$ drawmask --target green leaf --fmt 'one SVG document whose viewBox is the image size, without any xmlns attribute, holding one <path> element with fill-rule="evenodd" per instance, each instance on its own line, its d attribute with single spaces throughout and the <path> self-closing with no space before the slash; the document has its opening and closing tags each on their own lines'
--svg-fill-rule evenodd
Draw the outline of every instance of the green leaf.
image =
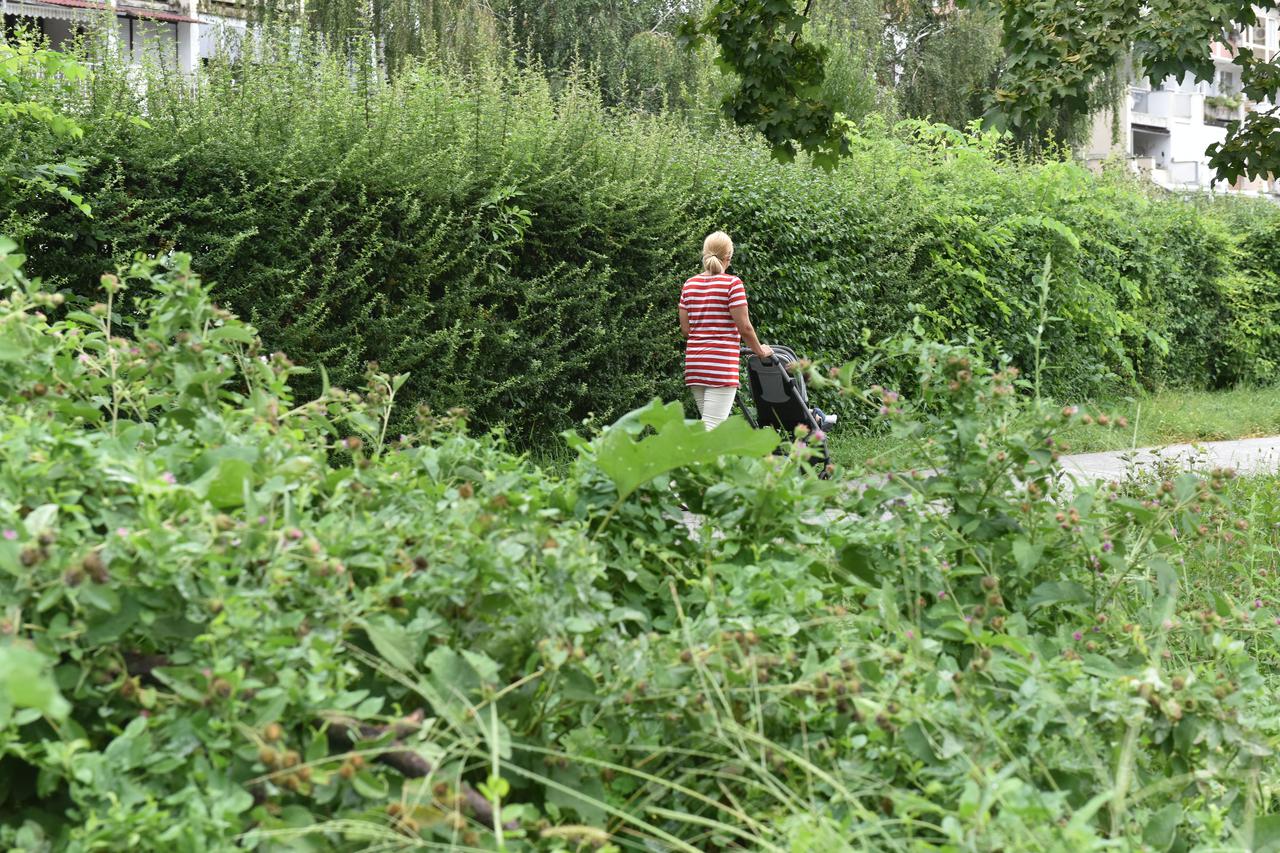
<svg viewBox="0 0 1280 853">
<path fill-rule="evenodd" d="M 377 801 L 385 799 L 389 792 L 387 781 L 365 769 L 357 773 L 352 780 L 353 787 L 358 794 L 365 798 Z"/>
<path fill-rule="evenodd" d="M 1143 841 L 1156 851 L 1167 851 L 1173 844 L 1176 837 L 1177 829 L 1182 819 L 1182 809 L 1178 803 L 1170 803 L 1151 816 L 1143 832 Z"/>
<path fill-rule="evenodd" d="M 33 708 L 50 717 L 61 720 L 70 711 L 70 704 L 60 695 L 51 673 L 51 661 L 34 649 L 14 644 L 0 645 L 0 723 L 6 718 L 12 708 Z"/>
<path fill-rule="evenodd" d="M 204 473 L 192 485 L 192 489 L 219 509 L 232 509 L 244 504 L 246 487 L 255 483 L 254 466 L 259 456 L 259 451 L 252 447 L 231 446 L 217 449 L 204 454 L 197 464 L 197 470 L 203 469 Z"/>
<path fill-rule="evenodd" d="M 708 431 L 700 421 L 686 421 L 680 404 L 674 402 L 665 404 L 655 400 L 647 406 L 629 413 L 612 426 L 596 443 L 596 464 L 613 482 L 621 499 L 625 499 L 641 485 L 681 467 L 712 461 L 724 456 L 765 456 L 777 447 L 780 438 L 774 430 L 755 430 L 741 418 L 733 417 L 714 430 Z M 630 433 L 636 426 L 653 428 L 654 433 L 638 441 L 633 440 Z"/>
<path fill-rule="evenodd" d="M 1023 572 L 1027 572 L 1034 568 L 1041 560 L 1044 549 L 1043 545 L 1035 545 L 1024 539 L 1016 539 L 1012 545 L 1012 551 L 1018 568 Z"/>
<path fill-rule="evenodd" d="M 113 614 L 118 613 L 122 607 L 118 594 L 109 586 L 92 583 L 86 583 L 79 588 L 79 598 L 87 604 L 99 610 Z"/>
<path fill-rule="evenodd" d="M 840 564 L 842 568 L 869 584 L 875 584 L 876 577 L 871 553 L 862 545 L 855 544 L 844 547 L 840 553 Z"/>
<path fill-rule="evenodd" d="M 1155 573 L 1157 582 L 1157 592 L 1160 597 L 1165 597 L 1174 593 L 1178 583 L 1178 572 L 1163 558 L 1156 557 L 1151 560 L 1151 565 Z"/>
<path fill-rule="evenodd" d="M 210 340 L 217 341 L 228 340 L 251 345 L 255 340 L 255 335 L 251 329 L 240 323 L 236 322 L 219 327 L 213 330 L 209 335 Z"/>
<path fill-rule="evenodd" d="M 1187 715 L 1174 727 L 1174 744 L 1182 755 L 1189 757 L 1202 731 L 1203 726 L 1199 718 L 1193 715 Z"/>
<path fill-rule="evenodd" d="M 1072 603 L 1085 604 L 1093 600 L 1087 590 L 1081 585 L 1073 581 L 1044 582 L 1032 590 L 1026 601 L 1027 610 L 1033 610 L 1039 607 L 1062 603 Z"/>
<path fill-rule="evenodd" d="M 1255 822 L 1251 849 L 1257 853 L 1277 853 L 1280 849 L 1280 814 L 1272 814 L 1257 818 Z"/>
<path fill-rule="evenodd" d="M 389 616 L 383 614 L 363 622 L 363 627 L 375 649 L 389 664 L 403 671 L 412 672 L 417 670 L 418 645 L 409 634 L 408 630 Z"/>
</svg>

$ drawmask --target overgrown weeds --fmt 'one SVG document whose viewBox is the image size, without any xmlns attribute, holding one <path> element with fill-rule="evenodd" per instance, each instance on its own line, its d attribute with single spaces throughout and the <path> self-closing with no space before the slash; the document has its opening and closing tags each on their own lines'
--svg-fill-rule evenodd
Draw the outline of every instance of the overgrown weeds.
<svg viewBox="0 0 1280 853">
<path fill-rule="evenodd" d="M 574 441 L 576 458 L 553 476 L 508 451 L 498 436 L 468 437 L 457 413 L 421 413 L 412 432 L 382 435 L 394 393 L 408 384 L 373 368 L 356 392 L 329 385 L 313 400 L 289 388 L 302 369 L 263 348 L 253 329 L 215 305 L 180 255 L 167 267 L 144 261 L 103 282 L 109 293 L 146 293 L 122 337 L 106 304 L 51 320 L 58 299 L 8 264 L 0 320 L 1 473 L 0 838 L 10 846 L 70 848 L 446 846 L 486 849 L 929 849 L 1254 848 L 1276 836 L 1273 680 L 1277 615 L 1272 483 L 1183 474 L 1122 489 L 1063 486 L 1055 434 L 1083 416 L 1074 410 L 1027 409 L 1015 369 L 965 348 L 901 340 L 872 354 L 920 392 L 859 388 L 857 364 L 827 379 L 830 393 L 872 401 L 915 453 L 911 469 L 860 492 L 809 476 L 800 443 L 773 454 L 745 433 L 714 443 L 675 407 L 655 404 L 599 435 Z M 697 532 L 681 523 L 683 503 L 702 516 Z"/>
</svg>

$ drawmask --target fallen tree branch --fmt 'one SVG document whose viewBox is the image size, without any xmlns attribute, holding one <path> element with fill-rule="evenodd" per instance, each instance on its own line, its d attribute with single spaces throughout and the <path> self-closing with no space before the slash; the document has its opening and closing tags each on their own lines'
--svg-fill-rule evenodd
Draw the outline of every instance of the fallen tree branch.
<svg viewBox="0 0 1280 853">
<path fill-rule="evenodd" d="M 350 750 L 359 740 L 379 740 L 390 734 L 394 739 L 388 749 L 377 756 L 376 761 L 398 772 L 406 778 L 424 778 L 434 771 L 433 765 L 416 752 L 405 747 L 401 740 L 418 732 L 425 715 L 420 709 L 391 725 L 381 726 L 363 723 L 350 717 L 323 715 L 329 725 L 328 734 L 331 744 L 344 750 Z M 170 659 L 164 655 L 127 652 L 123 655 L 128 674 L 148 683 L 162 684 L 154 675 L 154 670 L 172 665 Z M 465 782 L 460 784 L 459 793 L 477 820 L 488 826 L 493 826 L 493 803 Z M 505 824 L 506 829 L 517 829 L 519 824 L 516 820 Z"/>
<path fill-rule="evenodd" d="M 125 652 L 123 656 L 127 673 L 130 677 L 137 677 L 143 682 L 162 687 L 162 683 L 153 674 L 155 669 L 167 667 L 172 665 L 170 659 L 164 655 L 135 652 Z"/>
<path fill-rule="evenodd" d="M 416 752 L 406 748 L 400 739 L 416 731 L 422 719 L 422 712 L 418 711 L 401 722 L 388 726 L 376 726 L 345 717 L 328 717 L 329 727 L 328 732 L 330 743 L 336 747 L 349 751 L 359 740 L 378 740 L 390 734 L 395 738 L 385 751 L 376 756 L 376 761 L 397 771 L 407 778 L 423 778 L 434 772 L 433 765 Z M 459 785 L 459 794 L 478 821 L 488 826 L 493 826 L 494 813 L 492 803 L 468 784 L 464 782 Z M 518 829 L 518 821 L 511 821 L 505 824 L 505 829 Z"/>
</svg>

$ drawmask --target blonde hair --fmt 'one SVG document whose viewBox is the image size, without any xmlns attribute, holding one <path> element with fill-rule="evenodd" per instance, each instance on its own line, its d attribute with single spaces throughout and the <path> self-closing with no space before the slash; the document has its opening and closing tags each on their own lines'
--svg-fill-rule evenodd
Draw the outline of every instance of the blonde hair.
<svg viewBox="0 0 1280 853">
<path fill-rule="evenodd" d="M 728 234 L 722 231 L 717 231 L 705 237 L 702 254 L 702 263 L 704 272 L 714 275 L 723 274 L 728 265 L 734 249 L 732 241 Z"/>
</svg>

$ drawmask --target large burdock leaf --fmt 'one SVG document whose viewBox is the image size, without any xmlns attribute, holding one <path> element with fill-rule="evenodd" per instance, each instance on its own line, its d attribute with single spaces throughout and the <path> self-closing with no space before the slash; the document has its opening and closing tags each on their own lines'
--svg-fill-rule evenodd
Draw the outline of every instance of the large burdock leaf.
<svg viewBox="0 0 1280 853">
<path fill-rule="evenodd" d="M 739 417 L 732 418 L 709 432 L 700 421 L 686 421 L 680 404 L 674 402 L 665 404 L 656 399 L 646 406 L 626 415 L 605 432 L 596 444 L 596 463 L 613 482 L 619 492 L 619 500 L 625 499 L 641 485 L 659 476 L 688 465 L 712 461 L 722 456 L 765 456 L 776 448 L 780 439 L 774 430 L 756 430 Z M 647 426 L 654 431 L 639 439 Z"/>
</svg>

